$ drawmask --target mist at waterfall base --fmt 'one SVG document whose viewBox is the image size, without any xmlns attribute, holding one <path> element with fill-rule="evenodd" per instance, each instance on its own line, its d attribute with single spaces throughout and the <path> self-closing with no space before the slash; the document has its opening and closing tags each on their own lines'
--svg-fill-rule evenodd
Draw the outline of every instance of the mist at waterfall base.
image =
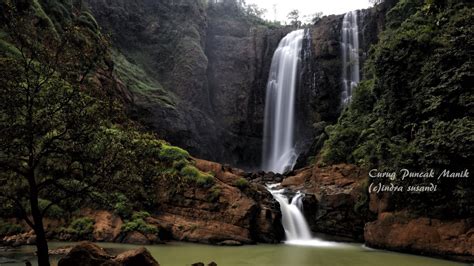
<svg viewBox="0 0 474 266">
<path fill-rule="evenodd" d="M 304 33 L 303 29 L 292 31 L 282 39 L 273 56 L 266 91 L 266 97 L 265 108 L 262 168 L 266 171 L 270 171 L 276 173 L 282 173 L 293 168 L 296 163 L 297 157 L 295 149 L 294 131 L 295 123 L 295 93 L 297 81 L 297 76 Z"/>
<path fill-rule="evenodd" d="M 341 94 L 341 99 L 343 106 L 347 105 L 351 100 L 353 91 L 360 81 L 359 50 L 358 25 L 357 22 L 357 11 L 352 11 L 345 14 L 343 21 L 341 36 L 342 41 L 341 45 L 342 49 L 342 74 L 343 90 Z"/>
<path fill-rule="evenodd" d="M 304 194 L 298 191 L 290 200 L 285 192 L 285 189 L 274 189 L 281 184 L 276 184 L 267 185 L 267 188 L 276 200 L 279 202 L 282 215 L 282 222 L 285 232 L 285 243 L 292 245 L 312 246 L 323 247 L 334 247 L 344 245 L 339 243 L 331 242 L 312 237 L 311 231 L 302 212 L 303 208 L 303 201 Z"/>
</svg>

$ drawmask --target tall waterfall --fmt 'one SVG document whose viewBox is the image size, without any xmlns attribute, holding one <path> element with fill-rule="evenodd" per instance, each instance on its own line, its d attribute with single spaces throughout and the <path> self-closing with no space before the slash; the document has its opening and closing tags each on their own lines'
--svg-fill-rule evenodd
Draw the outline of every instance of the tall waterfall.
<svg viewBox="0 0 474 266">
<path fill-rule="evenodd" d="M 292 199 L 290 203 L 289 200 L 283 193 L 283 190 L 273 190 L 269 189 L 275 199 L 279 202 L 282 215 L 282 223 L 285 230 L 286 241 L 305 240 L 310 240 L 312 236 L 308 225 L 301 211 L 302 209 L 302 200 L 303 194 L 298 192 Z"/>
<path fill-rule="evenodd" d="M 343 19 L 342 32 L 342 65 L 343 63 L 342 75 L 343 83 L 342 102 L 344 105 L 348 104 L 351 100 L 353 89 L 356 87 L 360 80 L 359 59 L 359 39 L 358 32 L 357 15 L 357 11 L 353 11 L 346 13 Z"/>
<path fill-rule="evenodd" d="M 266 99 L 264 125 L 263 154 L 263 170 L 278 173 L 282 173 L 294 167 L 297 157 L 295 150 L 294 131 L 295 121 L 295 107 L 294 107 L 298 68 L 304 34 L 304 30 L 300 29 L 292 32 L 285 36 L 281 41 L 273 56 L 266 91 Z"/>
</svg>

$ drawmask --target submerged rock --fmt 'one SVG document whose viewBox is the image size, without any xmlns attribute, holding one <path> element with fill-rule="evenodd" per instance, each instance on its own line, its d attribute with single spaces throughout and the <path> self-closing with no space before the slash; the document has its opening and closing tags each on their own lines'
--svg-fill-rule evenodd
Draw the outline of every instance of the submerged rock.
<svg viewBox="0 0 474 266">
<path fill-rule="evenodd" d="M 58 261 L 58 266 L 159 266 L 159 264 L 151 255 L 148 250 L 142 247 L 137 249 L 124 252 L 116 256 L 111 255 L 97 245 L 89 242 L 83 242 L 72 248 L 70 252 L 63 258 Z"/>
</svg>

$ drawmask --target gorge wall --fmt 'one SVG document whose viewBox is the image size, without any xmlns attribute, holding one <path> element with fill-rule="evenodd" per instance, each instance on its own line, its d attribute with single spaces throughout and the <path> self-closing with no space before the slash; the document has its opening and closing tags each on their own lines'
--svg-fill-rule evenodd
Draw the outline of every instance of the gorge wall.
<svg viewBox="0 0 474 266">
<path fill-rule="evenodd" d="M 273 54 L 280 40 L 294 28 L 287 26 L 273 26 L 250 17 L 230 1 L 209 6 L 201 1 L 153 1 L 149 0 L 131 1 L 96 1 L 88 0 L 87 3 L 103 30 L 110 33 L 113 44 L 116 48 L 116 69 L 133 95 L 131 115 L 171 143 L 185 148 L 198 157 L 230 164 L 248 169 L 254 169 L 260 167 L 263 127 L 263 119 L 266 83 Z M 313 153 L 317 141 L 312 141 L 322 133 L 325 125 L 334 123 L 340 113 L 339 98 L 341 88 L 340 79 L 340 32 L 343 15 L 323 17 L 316 25 L 310 26 L 304 44 L 300 87 L 297 98 L 297 123 L 296 135 L 298 150 L 304 155 L 310 154 L 307 147 L 312 147 Z M 378 11 L 364 11 L 365 18 L 361 23 L 363 44 L 361 54 L 365 53 L 376 38 L 380 23 Z"/>
</svg>

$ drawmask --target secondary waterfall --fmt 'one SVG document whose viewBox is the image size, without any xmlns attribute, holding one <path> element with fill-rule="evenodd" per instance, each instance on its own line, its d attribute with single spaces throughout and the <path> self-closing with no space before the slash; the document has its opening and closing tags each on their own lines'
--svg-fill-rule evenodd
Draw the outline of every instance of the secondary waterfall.
<svg viewBox="0 0 474 266">
<path fill-rule="evenodd" d="M 282 215 L 282 223 L 285 230 L 286 241 L 303 240 L 310 240 L 312 236 L 308 225 L 301 211 L 302 209 L 302 200 L 303 194 L 299 192 L 292 198 L 291 202 L 289 202 L 289 199 L 283 194 L 284 190 L 273 190 L 269 189 L 275 199 L 279 202 Z"/>
<path fill-rule="evenodd" d="M 353 89 L 356 87 L 360 80 L 359 59 L 359 39 L 358 32 L 357 15 L 357 11 L 353 11 L 346 13 L 343 19 L 342 32 L 342 76 L 343 82 L 342 101 L 343 105 L 348 104 L 351 100 Z"/>
<path fill-rule="evenodd" d="M 282 215 L 282 224 L 284 228 L 286 240 L 285 243 L 295 245 L 326 247 L 333 247 L 339 245 L 339 244 L 322 240 L 317 238 L 313 238 L 310 229 L 302 212 L 303 208 L 303 202 L 304 194 L 300 192 L 297 192 L 290 201 L 287 194 L 285 193 L 285 189 L 275 189 L 281 184 L 272 184 L 267 186 L 267 188 L 273 196 L 275 200 L 279 202 Z"/>
<path fill-rule="evenodd" d="M 292 32 L 285 36 L 281 41 L 273 56 L 266 91 L 266 97 L 264 127 L 263 152 L 263 170 L 278 173 L 282 173 L 293 168 L 296 162 L 297 156 L 295 149 L 294 133 L 295 115 L 295 107 L 294 107 L 298 68 L 304 34 L 304 30 L 300 29 Z"/>
</svg>

